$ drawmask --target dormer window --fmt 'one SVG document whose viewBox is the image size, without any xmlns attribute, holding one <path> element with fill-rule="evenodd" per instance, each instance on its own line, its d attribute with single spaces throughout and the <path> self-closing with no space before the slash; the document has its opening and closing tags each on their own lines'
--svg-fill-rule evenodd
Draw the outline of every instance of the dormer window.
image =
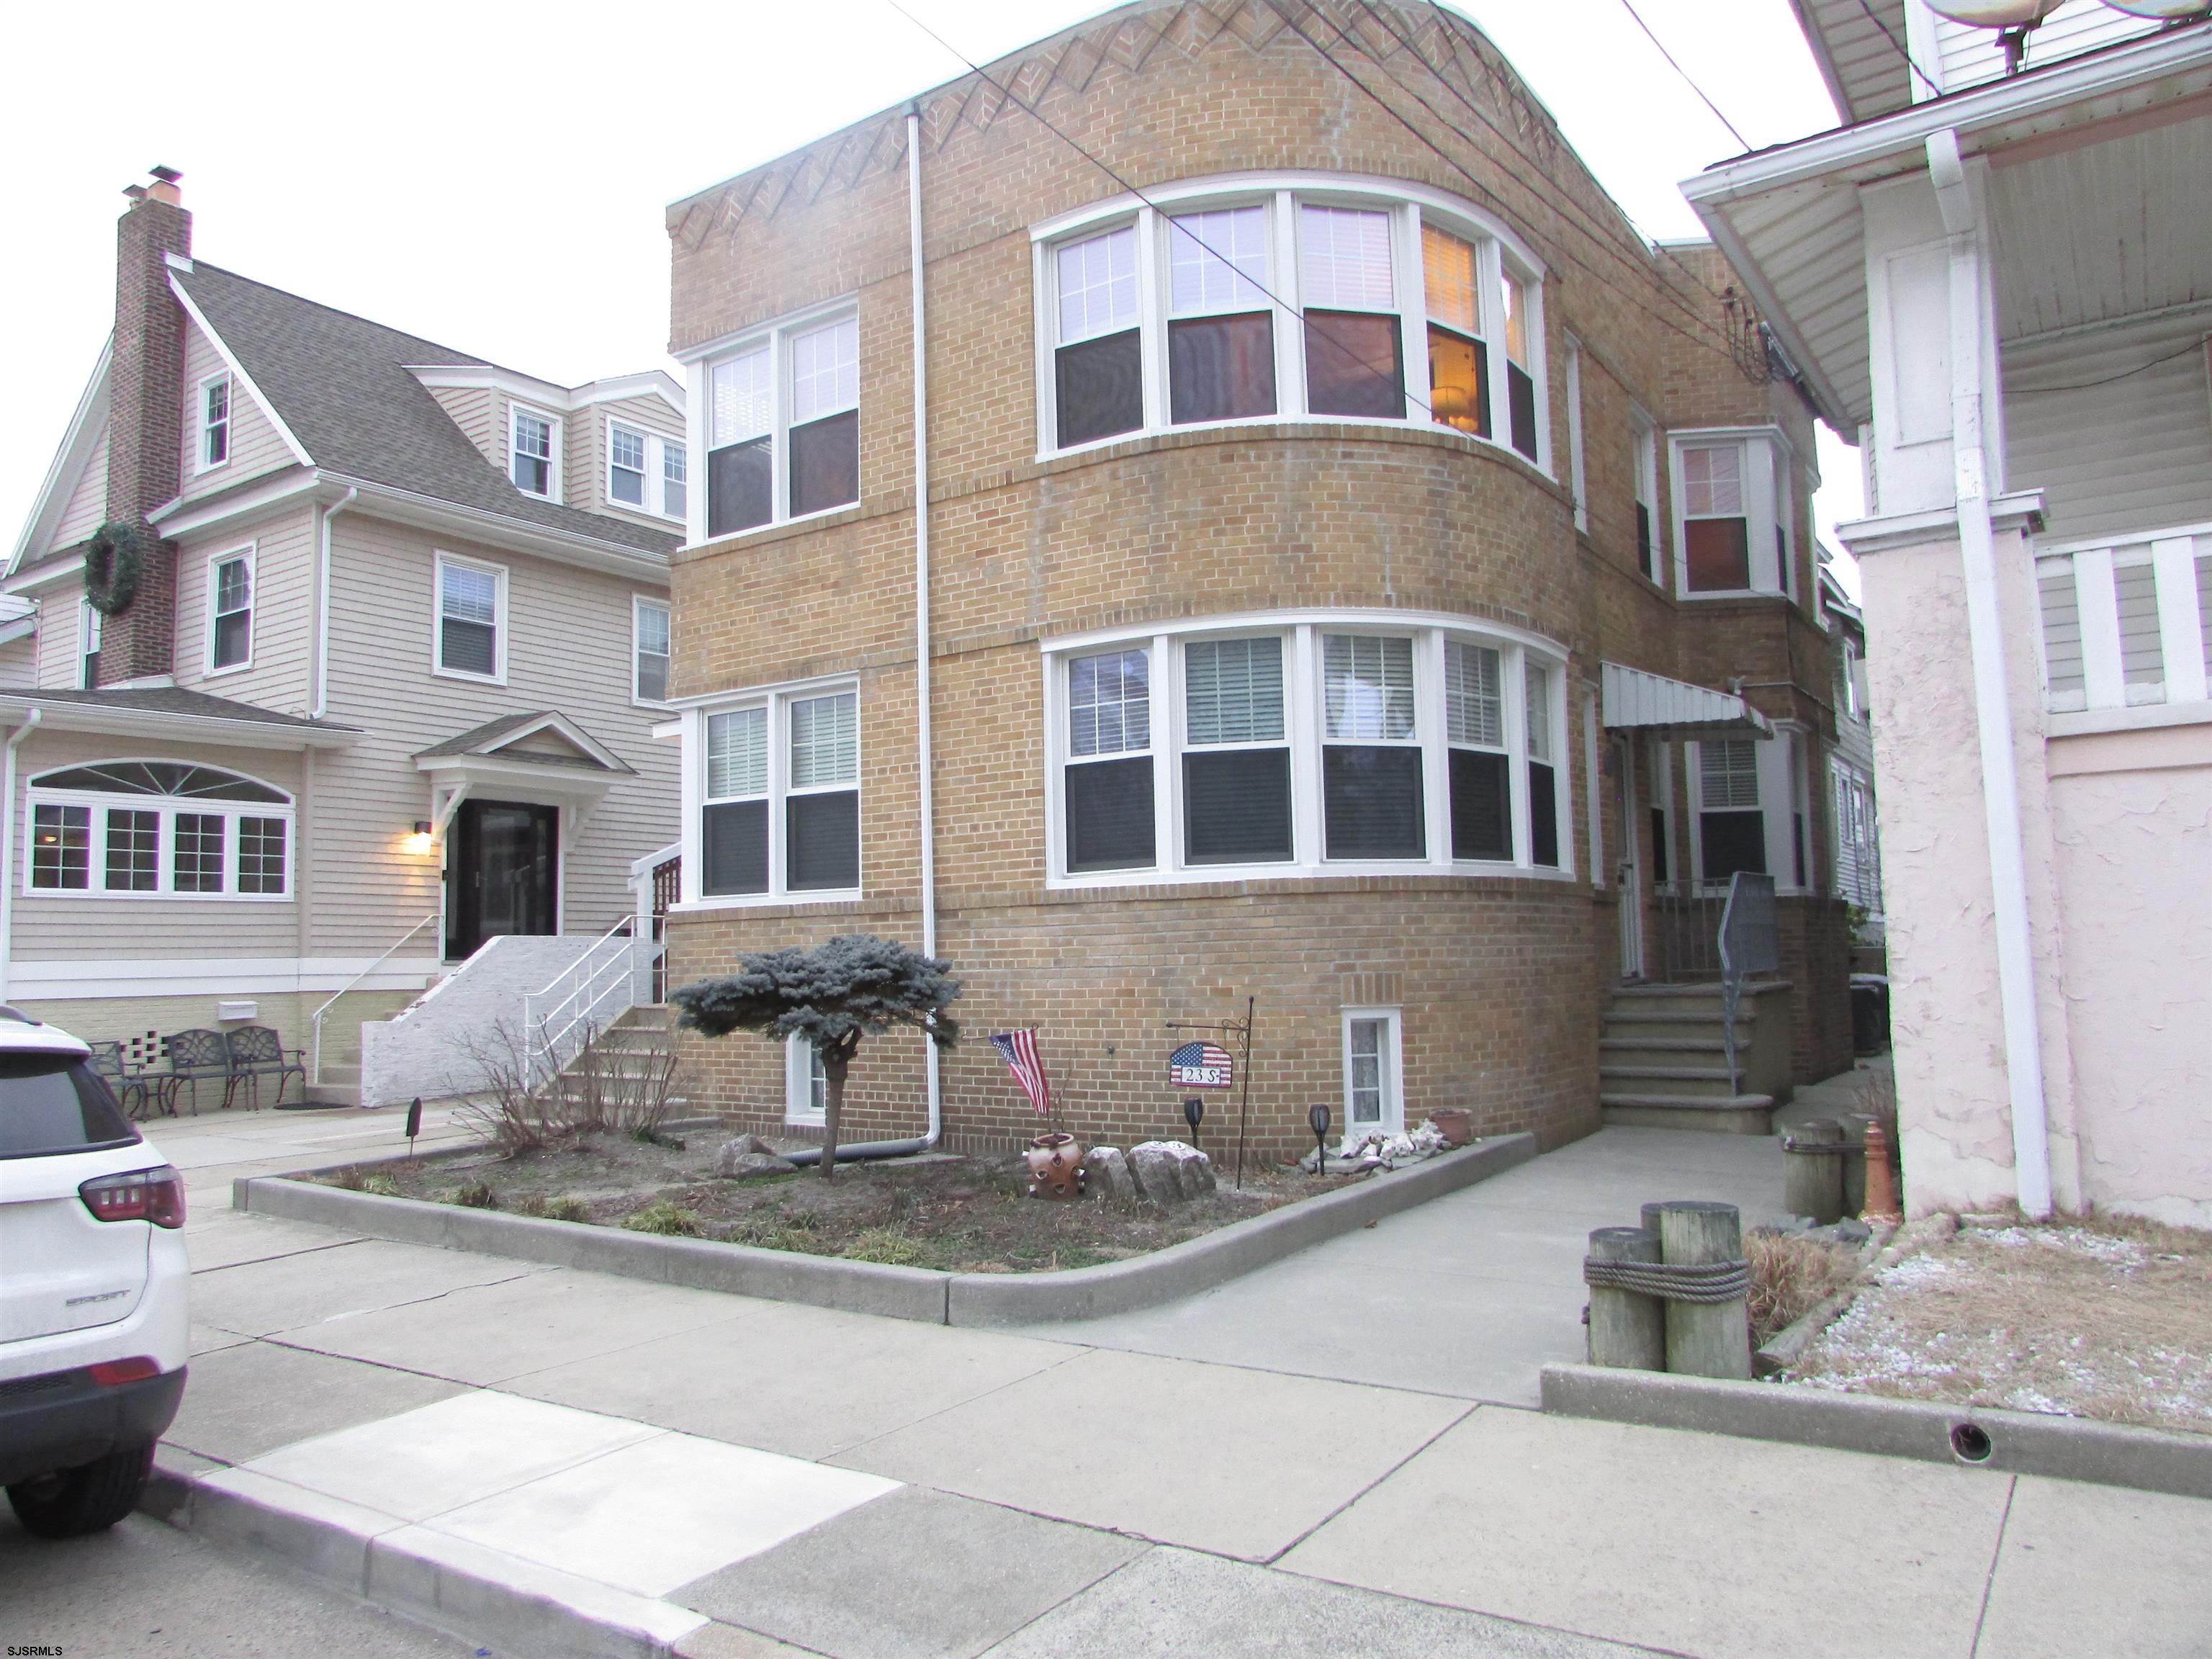
<svg viewBox="0 0 2212 1659">
<path fill-rule="evenodd" d="M 197 403 L 197 436 L 194 471 L 204 471 L 225 465 L 230 454 L 231 379 L 228 374 L 219 374 L 199 382 Z"/>
<path fill-rule="evenodd" d="M 556 417 L 518 404 L 510 404 L 511 478 L 516 488 L 526 494 L 550 500 L 558 500 L 557 436 L 560 422 Z"/>
<path fill-rule="evenodd" d="M 1769 595 L 1794 596 L 1790 450 L 1778 432 L 1763 429 L 1679 432 L 1671 434 L 1678 556 L 1678 592 L 1685 597 Z"/>
<path fill-rule="evenodd" d="M 608 422 L 606 494 L 609 503 L 659 516 L 683 519 L 687 507 L 685 484 L 688 473 L 684 442 L 611 418 Z"/>
</svg>

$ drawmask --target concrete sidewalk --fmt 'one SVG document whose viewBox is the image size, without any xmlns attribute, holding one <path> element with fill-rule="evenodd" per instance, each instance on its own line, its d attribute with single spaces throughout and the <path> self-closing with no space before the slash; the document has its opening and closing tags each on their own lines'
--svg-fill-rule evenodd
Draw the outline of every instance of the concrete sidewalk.
<svg viewBox="0 0 2212 1659">
<path fill-rule="evenodd" d="M 1611 1132 L 1186 1304 L 1120 1322 L 1011 1334 L 916 1325 L 377 1241 L 207 1208 L 191 1223 L 198 1357 L 165 1461 L 200 1478 L 196 1522 L 266 1546 L 307 1540 L 372 1600 L 422 1609 L 507 1654 L 565 1652 L 577 1629 L 627 1630 L 697 1656 L 1609 1656 L 1644 1650 L 1747 1659 L 1854 1651 L 1963 1659 L 2203 1653 L 2212 1620 L 2212 1504 L 1696 1434 L 1557 1419 L 1483 1401 L 1533 1389 L 1484 1357 L 1485 1322 L 1501 1352 L 1546 1355 L 1580 1332 L 1568 1239 L 1655 1196 L 1725 1196 L 1755 1206 L 1773 1144 L 1653 1131 Z M 1278 1328 L 1308 1313 L 1331 1330 L 1326 1352 Z"/>
</svg>

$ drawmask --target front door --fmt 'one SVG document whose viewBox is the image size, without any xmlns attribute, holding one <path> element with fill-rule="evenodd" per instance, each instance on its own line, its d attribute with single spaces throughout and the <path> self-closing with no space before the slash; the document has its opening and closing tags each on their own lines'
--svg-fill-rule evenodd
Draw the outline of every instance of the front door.
<svg viewBox="0 0 2212 1659">
<path fill-rule="evenodd" d="M 1644 975 L 1642 858 L 1643 833 L 1638 819 L 1636 744 L 1632 737 L 1614 738 L 1616 792 L 1620 817 L 1618 833 L 1620 859 L 1618 872 L 1621 961 L 1620 973 L 1624 979 L 1640 979 Z"/>
<path fill-rule="evenodd" d="M 448 872 L 447 956 L 452 961 L 471 955 L 487 939 L 505 934 L 550 935 L 557 932 L 558 808 L 529 804 L 472 799 L 463 802 L 456 817 Z"/>
</svg>

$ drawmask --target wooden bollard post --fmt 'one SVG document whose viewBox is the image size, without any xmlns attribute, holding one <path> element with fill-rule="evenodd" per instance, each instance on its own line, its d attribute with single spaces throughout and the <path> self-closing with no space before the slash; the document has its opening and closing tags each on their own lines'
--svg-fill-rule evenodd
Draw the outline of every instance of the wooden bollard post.
<svg viewBox="0 0 2212 1659">
<path fill-rule="evenodd" d="M 1709 1304 L 1669 1300 L 1665 1310 L 1667 1370 L 1680 1374 L 1748 1381 L 1751 1374 L 1747 1297 L 1740 1295 L 1724 1303 Z M 1743 1257 L 1741 1217 L 1736 1206 L 1716 1202 L 1682 1200 L 1658 1206 L 1662 1260 L 1668 1266 L 1700 1265 L 1737 1261 Z"/>
<path fill-rule="evenodd" d="M 1665 1304 L 1657 1298 L 1613 1286 L 1592 1285 L 1589 1288 L 1589 1353 L 1591 1364 L 1658 1371 L 1666 1370 Z M 1589 1236 L 1589 1255 L 1596 1260 L 1655 1263 L 1661 1260 L 1661 1242 L 1656 1231 L 1625 1226 L 1595 1229 Z"/>
<path fill-rule="evenodd" d="M 1807 1121 L 1784 1140 L 1784 1209 L 1791 1215 L 1809 1217 L 1815 1224 L 1827 1225 L 1844 1216 L 1844 1128 L 1836 1120 L 1822 1118 Z"/>
</svg>

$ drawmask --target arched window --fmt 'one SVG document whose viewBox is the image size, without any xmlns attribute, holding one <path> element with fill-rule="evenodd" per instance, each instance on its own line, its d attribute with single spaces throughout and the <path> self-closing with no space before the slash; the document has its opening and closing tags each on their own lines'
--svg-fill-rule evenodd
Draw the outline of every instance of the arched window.
<svg viewBox="0 0 2212 1659">
<path fill-rule="evenodd" d="M 154 897 L 280 899 L 289 896 L 295 818 L 291 796 L 259 780 L 208 766 L 175 761 L 126 759 L 59 769 L 33 778 L 29 788 L 26 891 L 35 894 Z"/>
</svg>

